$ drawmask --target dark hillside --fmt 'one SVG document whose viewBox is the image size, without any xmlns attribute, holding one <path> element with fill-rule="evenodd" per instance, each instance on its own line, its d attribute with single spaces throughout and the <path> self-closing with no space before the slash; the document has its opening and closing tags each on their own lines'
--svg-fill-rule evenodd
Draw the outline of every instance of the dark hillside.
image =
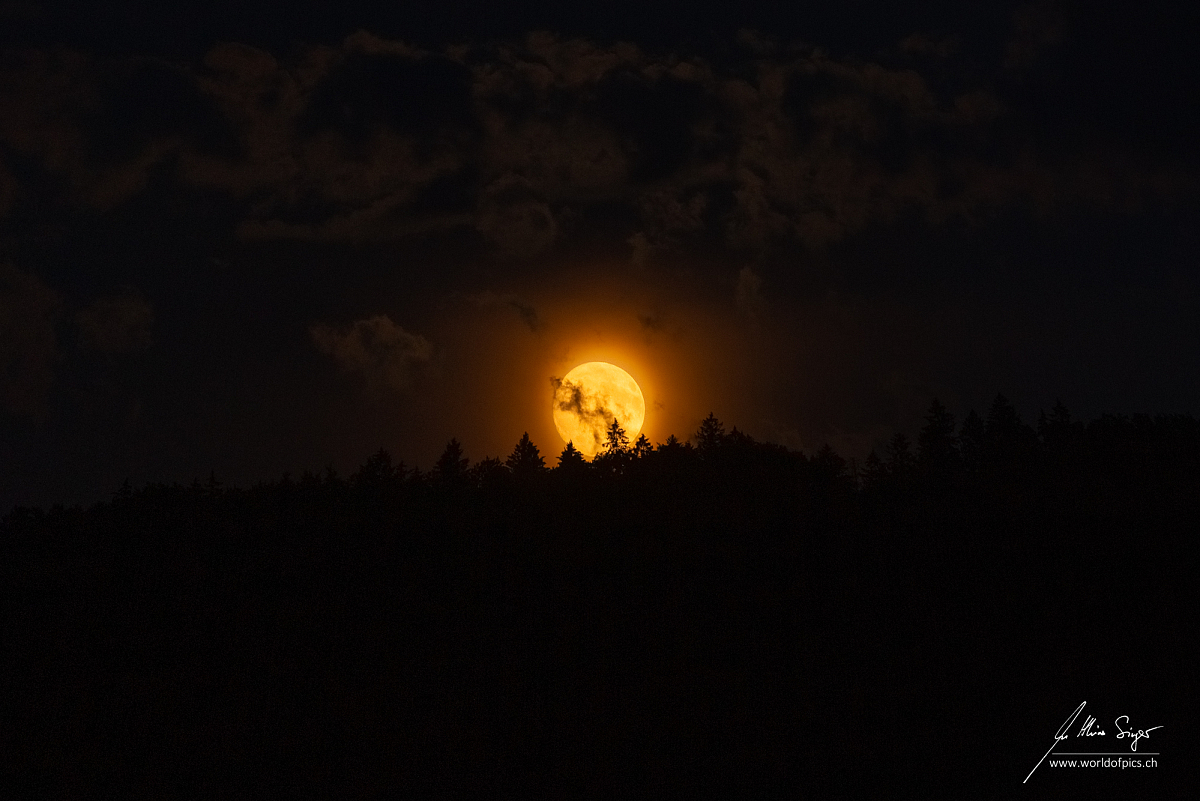
<svg viewBox="0 0 1200 801">
<path fill-rule="evenodd" d="M 915 446 L 895 438 L 886 456 L 851 466 L 827 448 L 808 456 L 732 434 L 603 455 L 594 462 L 544 470 L 539 456 L 467 465 L 452 447 L 430 474 L 408 470 L 380 452 L 349 479 L 309 474 L 247 489 L 207 485 L 127 487 L 91 509 L 14 510 L 4 518 L 0 555 L 4 642 L 4 762 L 22 797 L 375 797 L 404 790 L 422 797 L 792 796 L 798 787 L 817 797 L 866 794 L 874 787 L 973 787 L 981 797 L 1009 796 L 1049 745 L 1061 717 L 1081 701 L 1135 707 L 1141 723 L 1173 722 L 1148 740 L 1170 760 L 1172 727 L 1196 700 L 1183 675 L 1191 567 L 1183 556 L 1200 520 L 1200 425 L 1191 418 L 1106 417 L 1084 426 L 1059 410 L 1033 430 L 1000 399 L 988 417 L 956 427 L 934 409 Z M 1120 788 L 1125 777 L 1106 770 L 1063 784 L 1044 766 L 1031 780 L 1073 798 Z M 1161 798 L 1176 763 L 1137 779 Z M 1155 695 L 1129 695 L 1131 675 Z"/>
</svg>

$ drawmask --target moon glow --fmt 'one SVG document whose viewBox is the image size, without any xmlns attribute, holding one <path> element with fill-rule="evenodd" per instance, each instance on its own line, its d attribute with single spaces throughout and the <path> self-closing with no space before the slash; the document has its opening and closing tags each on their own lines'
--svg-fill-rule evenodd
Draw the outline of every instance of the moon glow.
<svg viewBox="0 0 1200 801">
<path fill-rule="evenodd" d="M 589 460 L 602 450 L 607 437 L 607 430 L 615 418 L 624 428 L 631 442 L 638 436 L 645 419 L 645 401 L 639 386 L 629 374 L 620 368 L 606 362 L 587 362 L 574 368 L 556 383 L 553 402 L 553 417 L 555 425 L 564 442 L 571 442 Z"/>
</svg>

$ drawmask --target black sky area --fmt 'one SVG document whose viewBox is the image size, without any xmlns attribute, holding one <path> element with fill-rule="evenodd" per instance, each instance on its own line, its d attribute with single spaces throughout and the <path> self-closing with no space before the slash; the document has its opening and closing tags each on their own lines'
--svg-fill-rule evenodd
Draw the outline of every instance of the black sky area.
<svg viewBox="0 0 1200 801">
<path fill-rule="evenodd" d="M 524 430 L 551 456 L 562 448 L 549 421 L 550 380 L 587 356 L 635 365 L 648 395 L 647 435 L 690 437 L 709 410 L 756 437 L 812 452 L 825 443 L 859 460 L 897 431 L 914 432 L 934 395 L 961 418 L 1004 392 L 1029 423 L 1060 399 L 1082 420 L 1107 412 L 1200 412 L 1200 282 L 1196 266 L 1197 197 L 1195 11 L 1160 2 L 1098 9 L 1084 3 L 393 4 L 115 3 L 81 5 L 0 0 L 0 505 L 95 502 L 126 480 L 185 482 L 211 473 L 242 485 L 328 464 L 348 471 L 380 447 L 426 468 L 454 435 L 473 459 L 507 453 Z"/>
</svg>

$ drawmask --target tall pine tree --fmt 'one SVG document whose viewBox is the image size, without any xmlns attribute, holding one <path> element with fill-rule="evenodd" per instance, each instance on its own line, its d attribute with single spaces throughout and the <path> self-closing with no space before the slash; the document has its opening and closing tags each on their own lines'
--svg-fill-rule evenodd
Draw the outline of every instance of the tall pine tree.
<svg viewBox="0 0 1200 801">
<path fill-rule="evenodd" d="M 569 441 L 559 457 L 559 463 L 557 469 L 564 473 L 569 474 L 577 473 L 586 468 L 586 460 L 580 451 L 573 446 L 573 441 Z"/>
<path fill-rule="evenodd" d="M 525 432 L 504 464 L 512 471 L 513 475 L 519 478 L 526 478 L 543 473 L 546 468 L 537 446 L 532 443 L 527 432 Z"/>
<path fill-rule="evenodd" d="M 702 421 L 695 435 L 696 447 L 703 452 L 710 452 L 722 445 L 726 437 L 723 425 L 711 411 L 708 416 Z"/>
<path fill-rule="evenodd" d="M 629 451 L 629 443 L 628 436 L 624 428 L 620 424 L 618 419 L 614 418 L 606 433 L 606 440 L 604 446 L 604 451 L 607 454 L 622 453 Z"/>
</svg>

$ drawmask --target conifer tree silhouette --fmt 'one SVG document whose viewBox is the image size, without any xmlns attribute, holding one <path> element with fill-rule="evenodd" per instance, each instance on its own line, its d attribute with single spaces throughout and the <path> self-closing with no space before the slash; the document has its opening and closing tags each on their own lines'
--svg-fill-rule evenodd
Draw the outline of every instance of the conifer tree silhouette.
<svg viewBox="0 0 1200 801">
<path fill-rule="evenodd" d="M 1039 415 L 1038 428 L 1038 435 L 1047 448 L 1053 451 L 1060 450 L 1069 444 L 1072 438 L 1072 423 L 1070 413 L 1060 400 L 1057 400 L 1048 417 L 1043 410 Z"/>
<path fill-rule="evenodd" d="M 723 425 L 711 411 L 708 416 L 702 421 L 695 435 L 696 447 L 702 451 L 713 451 L 725 441 L 725 433 Z"/>
<path fill-rule="evenodd" d="M 1006 463 L 1009 470 L 1017 469 L 1018 463 L 1030 456 L 1037 446 L 1037 436 L 1032 428 L 1023 423 L 1014 405 L 1003 394 L 997 394 L 988 415 L 985 428 L 985 456 L 995 463 Z"/>
<path fill-rule="evenodd" d="M 631 460 L 633 455 L 629 445 L 628 435 L 615 417 L 606 433 L 606 440 L 602 451 L 594 458 L 593 463 L 602 474 L 614 476 L 623 474 L 627 465 Z"/>
<path fill-rule="evenodd" d="M 946 479 L 954 470 L 959 457 L 954 416 L 934 397 L 925 418 L 926 423 L 918 435 L 918 463 L 925 475 L 937 479 Z"/>
<path fill-rule="evenodd" d="M 736 447 L 747 448 L 753 447 L 756 443 L 753 437 L 741 431 L 735 426 L 724 439 L 724 444 Z"/>
<path fill-rule="evenodd" d="M 471 466 L 467 472 L 470 484 L 477 487 L 503 487 L 511 474 L 510 470 L 497 457 L 486 457 L 475 464 Z"/>
<path fill-rule="evenodd" d="M 988 444 L 993 448 L 999 450 L 1007 450 L 1017 445 L 1021 420 L 1014 405 L 1002 394 L 997 394 L 989 411 L 985 429 Z"/>
<path fill-rule="evenodd" d="M 959 435 L 960 452 L 965 468 L 970 471 L 974 471 L 979 468 L 984 452 L 986 436 L 985 425 L 982 419 L 975 410 L 971 409 L 965 418 L 961 427 Z"/>
<path fill-rule="evenodd" d="M 404 470 L 402 464 L 398 469 L 393 467 L 390 454 L 383 448 L 370 456 L 367 460 L 351 477 L 352 486 L 365 489 L 374 489 L 403 478 Z"/>
<path fill-rule="evenodd" d="M 908 437 L 902 433 L 895 433 L 889 442 L 887 448 L 887 470 L 892 479 L 897 482 L 902 482 L 908 479 L 915 465 L 915 460 L 912 454 Z"/>
<path fill-rule="evenodd" d="M 812 460 L 812 465 L 818 476 L 825 479 L 834 479 L 842 476 L 846 473 L 847 465 L 846 460 L 836 453 L 827 442 L 817 451 Z"/>
<path fill-rule="evenodd" d="M 879 457 L 873 448 L 864 461 L 862 473 L 862 479 L 864 488 L 869 490 L 878 488 L 884 485 L 886 481 L 887 471 L 883 462 Z"/>
<path fill-rule="evenodd" d="M 1043 442 L 1068 434 L 1067 447 L 1022 449 L 1012 471 L 988 454 L 969 481 L 897 482 L 887 470 L 928 460 L 954 435 L 953 419 L 933 404 L 914 460 L 910 441 L 901 435 L 865 459 L 861 494 L 838 472 L 841 457 L 825 446 L 810 457 L 728 434 L 709 463 L 673 436 L 640 462 L 623 452 L 598 458 L 595 470 L 569 442 L 551 478 L 521 487 L 499 457 L 469 465 L 455 439 L 427 478 L 377 452 L 347 480 L 310 474 L 212 491 L 154 482 L 88 508 L 16 509 L 0 516 L 0 582 L 5 590 L 5 646 L 23 659 L 7 661 L 6 700 L 50 772 L 73 773 L 79 729 L 103 733 L 87 743 L 87 764 L 117 764 L 156 789 L 160 750 L 128 747 L 133 729 L 185 730 L 195 722 L 195 697 L 242 711 L 225 719 L 213 753 L 200 749 L 185 767 L 192 774 L 269 762 L 295 729 L 294 706 L 316 730 L 341 732 L 329 745 L 339 763 L 382 767 L 361 777 L 364 786 L 392 787 L 399 771 L 440 787 L 447 760 L 482 778 L 460 795 L 494 796 L 496 766 L 517 776 L 550 770 L 588 776 L 633 723 L 657 742 L 690 741 L 678 769 L 700 759 L 726 761 L 735 738 L 745 739 L 750 760 L 761 750 L 763 729 L 801 750 L 808 722 L 848 715 L 831 774 L 853 770 L 863 735 L 872 751 L 887 753 L 892 734 L 873 730 L 874 704 L 846 705 L 842 698 L 894 673 L 911 688 L 896 710 L 919 723 L 927 699 L 944 690 L 947 663 L 972 695 L 954 702 L 987 704 L 991 687 L 1042 684 L 1047 661 L 1070 660 L 1094 631 L 1074 636 L 1058 611 L 1063 597 L 1084 596 L 1095 619 L 1140 625 L 1152 647 L 1187 633 L 1146 614 L 1188 606 L 1186 549 L 1200 514 L 1200 422 L 1188 416 L 1107 415 L 1084 426 L 1058 404 L 1041 417 Z M 676 701 L 714 698 L 721 736 L 698 739 Z M 1146 675 L 1162 649 L 1111 648 L 1113 675 Z M 113 717 L 107 698 L 139 697 L 147 687 L 166 693 L 148 716 Z M 548 728 L 534 739 L 512 736 L 513 709 L 544 710 Z M 960 453 L 980 454 L 987 425 L 973 412 L 958 431 Z M 808 631 L 821 646 L 820 659 L 797 659 L 793 644 Z M 539 751 L 552 738 L 572 742 L 573 761 Z M 261 704 L 242 703 L 265 682 L 287 691 Z M 1118 578 L 1118 593 L 1090 592 L 1096 575 Z M 298 764 L 288 758 L 270 782 L 289 782 Z M 595 708 L 624 705 L 634 714 L 595 718 Z M 397 738 L 427 740 L 427 749 L 392 749 Z M 76 655 L 88 669 L 61 671 L 63 653 Z M 940 719 L 914 730 L 920 737 L 941 737 Z M 1166 687 L 1177 696 L 1191 678 L 1181 671 Z M 976 744 L 964 741 L 956 764 L 967 765 Z M 564 639 L 604 658 L 580 660 Z M 59 724 L 63 699 L 72 700 L 69 728 Z M 362 490 L 391 472 L 382 495 Z M 360 715 L 362 709 L 403 709 L 403 715 Z M 613 673 L 635 665 L 635 685 Z M 329 783 L 340 775 L 315 763 Z M 304 746 L 300 760 L 323 756 Z"/>
<path fill-rule="evenodd" d="M 614 418 L 606 433 L 606 440 L 604 446 L 604 450 L 605 454 L 622 454 L 629 451 L 629 442 L 627 434 L 625 430 L 620 424 L 618 419 Z"/>
<path fill-rule="evenodd" d="M 525 432 L 504 464 L 511 470 L 514 476 L 525 478 L 542 473 L 546 468 L 537 446 L 532 443 L 527 432 Z"/>
<path fill-rule="evenodd" d="M 445 486 L 451 486 L 463 483 L 466 477 L 469 461 L 463 454 L 461 445 L 455 437 L 448 442 L 444 451 L 435 464 L 432 473 L 435 482 Z"/>
<path fill-rule="evenodd" d="M 568 441 L 567 445 L 560 454 L 558 469 L 565 473 L 572 473 L 577 472 L 586 468 L 586 462 L 581 452 L 576 449 L 572 441 Z"/>
<path fill-rule="evenodd" d="M 672 452 L 684 450 L 684 445 L 677 438 L 674 434 L 670 434 L 664 443 L 660 443 L 657 447 L 657 450 L 661 452 Z"/>
</svg>

